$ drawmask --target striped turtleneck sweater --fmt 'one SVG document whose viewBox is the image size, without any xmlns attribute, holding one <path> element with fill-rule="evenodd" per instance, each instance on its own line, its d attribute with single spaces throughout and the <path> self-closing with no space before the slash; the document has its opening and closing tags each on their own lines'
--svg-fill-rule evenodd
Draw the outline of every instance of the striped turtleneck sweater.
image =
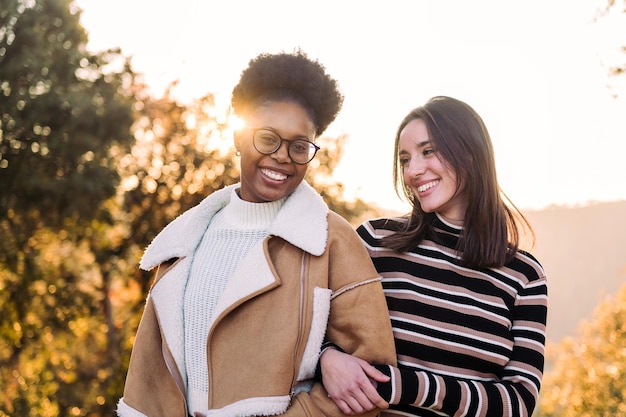
<svg viewBox="0 0 626 417">
<path fill-rule="evenodd" d="M 285 198 L 276 201 L 264 203 L 253 203 L 242 200 L 234 189 L 229 204 L 215 214 L 195 251 L 185 291 L 184 308 L 185 357 L 188 391 L 187 396 L 189 409 L 192 413 L 196 411 L 205 412 L 208 406 L 208 370 L 206 349 L 209 328 L 214 319 L 213 312 L 229 280 L 240 261 L 254 245 L 260 244 L 267 235 L 268 229 L 284 202 Z"/>
<path fill-rule="evenodd" d="M 399 222 L 393 219 L 375 219 L 361 225 L 357 230 L 382 278 L 397 349 L 398 367 L 376 366 L 392 378 L 390 382 L 378 385 L 378 391 L 391 405 L 380 416 L 461 416 L 518 417 L 531 415 L 538 399 L 544 364 L 545 335 L 547 311 L 547 285 L 543 268 L 533 256 L 520 250 L 514 260 L 500 268 L 469 269 L 460 265 L 458 253 L 454 249 L 462 229 L 438 217 L 436 223 L 437 243 L 425 239 L 413 251 L 400 253 L 382 247 L 380 239 L 398 230 Z"/>
</svg>

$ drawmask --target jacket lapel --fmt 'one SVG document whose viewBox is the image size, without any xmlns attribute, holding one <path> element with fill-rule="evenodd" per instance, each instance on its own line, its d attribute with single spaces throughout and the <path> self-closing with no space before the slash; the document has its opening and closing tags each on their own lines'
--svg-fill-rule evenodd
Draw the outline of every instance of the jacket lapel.
<svg viewBox="0 0 626 417">
<path fill-rule="evenodd" d="M 302 182 L 299 186 L 287 200 L 269 229 L 269 234 L 280 237 L 297 247 L 316 256 L 321 256 L 325 252 L 328 234 L 328 208 L 319 194 L 306 182 Z"/>
<path fill-rule="evenodd" d="M 188 210 L 165 227 L 154 239 L 145 251 L 140 263 L 140 267 L 145 270 L 150 270 L 161 263 L 174 258 L 191 257 L 200 241 L 213 216 L 230 201 L 231 192 L 239 185 L 233 185 L 216 191 L 196 206 Z"/>
<path fill-rule="evenodd" d="M 211 326 L 212 327 L 216 318 L 235 305 L 241 300 L 247 298 L 251 295 L 274 286 L 273 284 L 278 285 L 278 281 L 271 270 L 266 258 L 263 248 L 265 241 L 261 241 L 250 249 L 249 253 L 240 263 L 234 272 L 222 294 L 215 309 Z"/>
<path fill-rule="evenodd" d="M 172 267 L 152 288 L 149 296 L 152 298 L 164 341 L 167 345 L 179 370 L 184 375 L 185 366 L 184 343 L 184 317 L 183 313 L 184 293 L 188 275 L 191 265 L 192 257 L 185 257 Z M 185 385 L 187 378 L 183 377 Z"/>
</svg>

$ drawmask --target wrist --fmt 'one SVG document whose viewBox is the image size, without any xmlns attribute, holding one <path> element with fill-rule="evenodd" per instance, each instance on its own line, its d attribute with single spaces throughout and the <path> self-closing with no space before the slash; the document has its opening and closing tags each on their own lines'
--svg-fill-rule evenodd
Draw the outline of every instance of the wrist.
<svg viewBox="0 0 626 417">
<path fill-rule="evenodd" d="M 345 353 L 343 349 L 341 347 L 334 343 L 330 342 L 326 342 L 322 344 L 319 355 L 318 356 L 318 362 L 326 351 L 330 349 L 334 349 L 340 351 L 340 352 Z"/>
<path fill-rule="evenodd" d="M 327 350 L 331 349 L 336 350 L 340 352 L 345 353 L 345 352 L 341 347 L 334 343 L 330 342 L 326 342 L 322 344 L 318 358 L 317 366 L 316 366 L 314 378 L 319 381 L 322 381 L 322 373 L 321 360 L 322 356 Z"/>
</svg>

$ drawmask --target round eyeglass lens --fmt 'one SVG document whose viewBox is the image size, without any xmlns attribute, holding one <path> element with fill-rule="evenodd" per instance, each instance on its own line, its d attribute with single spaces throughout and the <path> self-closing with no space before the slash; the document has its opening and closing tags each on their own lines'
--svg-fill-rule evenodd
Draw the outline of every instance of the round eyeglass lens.
<svg viewBox="0 0 626 417">
<path fill-rule="evenodd" d="M 307 141 L 303 140 L 293 140 L 289 145 L 289 155 L 293 161 L 302 164 L 307 163 L 312 160 L 316 152 L 316 149 L 313 144 Z"/>
<path fill-rule="evenodd" d="M 283 141 L 288 142 L 288 153 L 293 162 L 300 164 L 305 164 L 311 161 L 314 157 L 318 149 L 313 143 L 303 139 L 287 140 L 282 138 L 276 133 L 270 130 L 260 129 L 253 134 L 253 143 L 256 150 L 264 154 L 271 154 L 277 151 L 280 147 Z"/>
</svg>

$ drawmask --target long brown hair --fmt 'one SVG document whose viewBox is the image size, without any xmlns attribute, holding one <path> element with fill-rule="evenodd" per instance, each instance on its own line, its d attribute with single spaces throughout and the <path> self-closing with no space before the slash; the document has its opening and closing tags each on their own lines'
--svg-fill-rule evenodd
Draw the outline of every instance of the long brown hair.
<svg viewBox="0 0 626 417">
<path fill-rule="evenodd" d="M 463 186 L 468 197 L 468 206 L 465 214 L 463 228 L 456 250 L 460 253 L 462 265 L 476 268 L 501 266 L 513 258 L 519 249 L 522 227 L 526 228 L 534 238 L 532 227 L 520 211 L 500 189 L 497 179 L 493 146 L 487 129 L 482 119 L 474 109 L 460 100 L 443 96 L 432 97 L 424 106 L 413 109 L 402 121 L 397 130 L 394 149 L 393 182 L 398 195 L 406 197 L 412 206 L 412 211 L 407 215 L 402 229 L 384 239 L 383 243 L 386 247 L 400 251 L 407 251 L 416 246 L 422 239 L 434 237 L 433 226 L 436 217 L 435 213 L 425 213 L 414 194 L 404 182 L 403 169 L 399 159 L 399 142 L 400 134 L 407 124 L 416 119 L 422 119 L 427 127 L 429 137 L 440 159 L 455 171 L 457 178 L 457 188 Z"/>
</svg>

